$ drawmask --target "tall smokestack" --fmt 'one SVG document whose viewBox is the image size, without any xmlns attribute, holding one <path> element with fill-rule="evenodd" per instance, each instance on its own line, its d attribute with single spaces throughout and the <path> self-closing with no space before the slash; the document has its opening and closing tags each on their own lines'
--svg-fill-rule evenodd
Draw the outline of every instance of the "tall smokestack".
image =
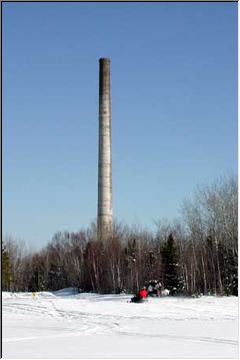
<svg viewBox="0 0 240 360">
<path fill-rule="evenodd" d="M 99 133 L 99 148 L 98 171 L 98 239 L 106 239 L 111 234 L 112 228 L 112 166 L 111 143 L 111 109 L 110 86 L 110 59 L 104 58 L 99 59 Z"/>
</svg>

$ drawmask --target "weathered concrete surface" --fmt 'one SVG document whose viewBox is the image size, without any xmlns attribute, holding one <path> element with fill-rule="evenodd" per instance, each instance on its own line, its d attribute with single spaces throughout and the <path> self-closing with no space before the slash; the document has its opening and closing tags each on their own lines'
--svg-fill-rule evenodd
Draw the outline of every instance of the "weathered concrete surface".
<svg viewBox="0 0 240 360">
<path fill-rule="evenodd" d="M 110 59 L 102 58 L 99 61 L 100 68 L 99 69 L 99 148 L 98 171 L 98 238 L 103 239 L 107 238 L 111 234 L 112 226 L 112 166 L 111 143 L 111 107 L 110 84 Z"/>
</svg>

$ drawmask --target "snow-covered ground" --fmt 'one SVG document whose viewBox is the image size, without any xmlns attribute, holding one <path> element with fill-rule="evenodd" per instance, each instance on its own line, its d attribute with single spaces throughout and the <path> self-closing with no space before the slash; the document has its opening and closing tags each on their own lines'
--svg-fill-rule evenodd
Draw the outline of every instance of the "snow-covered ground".
<svg viewBox="0 0 240 360">
<path fill-rule="evenodd" d="M 47 292 L 38 293 L 35 298 L 29 293 L 3 293 L 3 311 L 3 358 L 10 358 L 219 358 L 238 358 L 238 297 L 212 297 L 208 296 L 199 298 L 151 298 L 144 304 L 129 303 L 131 296 L 127 295 L 74 294 L 73 288 L 53 293 Z"/>
</svg>

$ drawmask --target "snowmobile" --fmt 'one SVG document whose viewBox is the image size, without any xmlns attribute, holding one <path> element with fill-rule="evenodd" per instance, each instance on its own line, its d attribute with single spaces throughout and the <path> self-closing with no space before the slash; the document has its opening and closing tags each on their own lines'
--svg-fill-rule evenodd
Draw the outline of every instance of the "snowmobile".
<svg viewBox="0 0 240 360">
<path fill-rule="evenodd" d="M 130 302 L 133 303 L 131 302 L 136 303 L 142 303 L 146 301 L 146 300 L 138 296 L 135 296 L 131 298 Z"/>
<path fill-rule="evenodd" d="M 145 287 L 143 287 L 138 293 L 138 294 L 133 297 L 130 301 L 131 302 L 138 303 L 142 303 L 146 301 L 147 301 L 147 297 L 148 295 L 147 291 Z"/>
</svg>

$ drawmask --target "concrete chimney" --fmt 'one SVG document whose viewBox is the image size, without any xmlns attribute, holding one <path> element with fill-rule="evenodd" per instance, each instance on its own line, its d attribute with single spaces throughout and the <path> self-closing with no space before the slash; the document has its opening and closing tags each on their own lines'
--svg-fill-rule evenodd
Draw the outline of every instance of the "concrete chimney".
<svg viewBox="0 0 240 360">
<path fill-rule="evenodd" d="M 99 59 L 99 147 L 98 170 L 98 215 L 97 219 L 98 225 L 98 239 L 105 240 L 110 236 L 112 229 L 112 165 L 111 142 L 111 108 L 110 85 L 110 59 L 104 58 Z"/>
</svg>

